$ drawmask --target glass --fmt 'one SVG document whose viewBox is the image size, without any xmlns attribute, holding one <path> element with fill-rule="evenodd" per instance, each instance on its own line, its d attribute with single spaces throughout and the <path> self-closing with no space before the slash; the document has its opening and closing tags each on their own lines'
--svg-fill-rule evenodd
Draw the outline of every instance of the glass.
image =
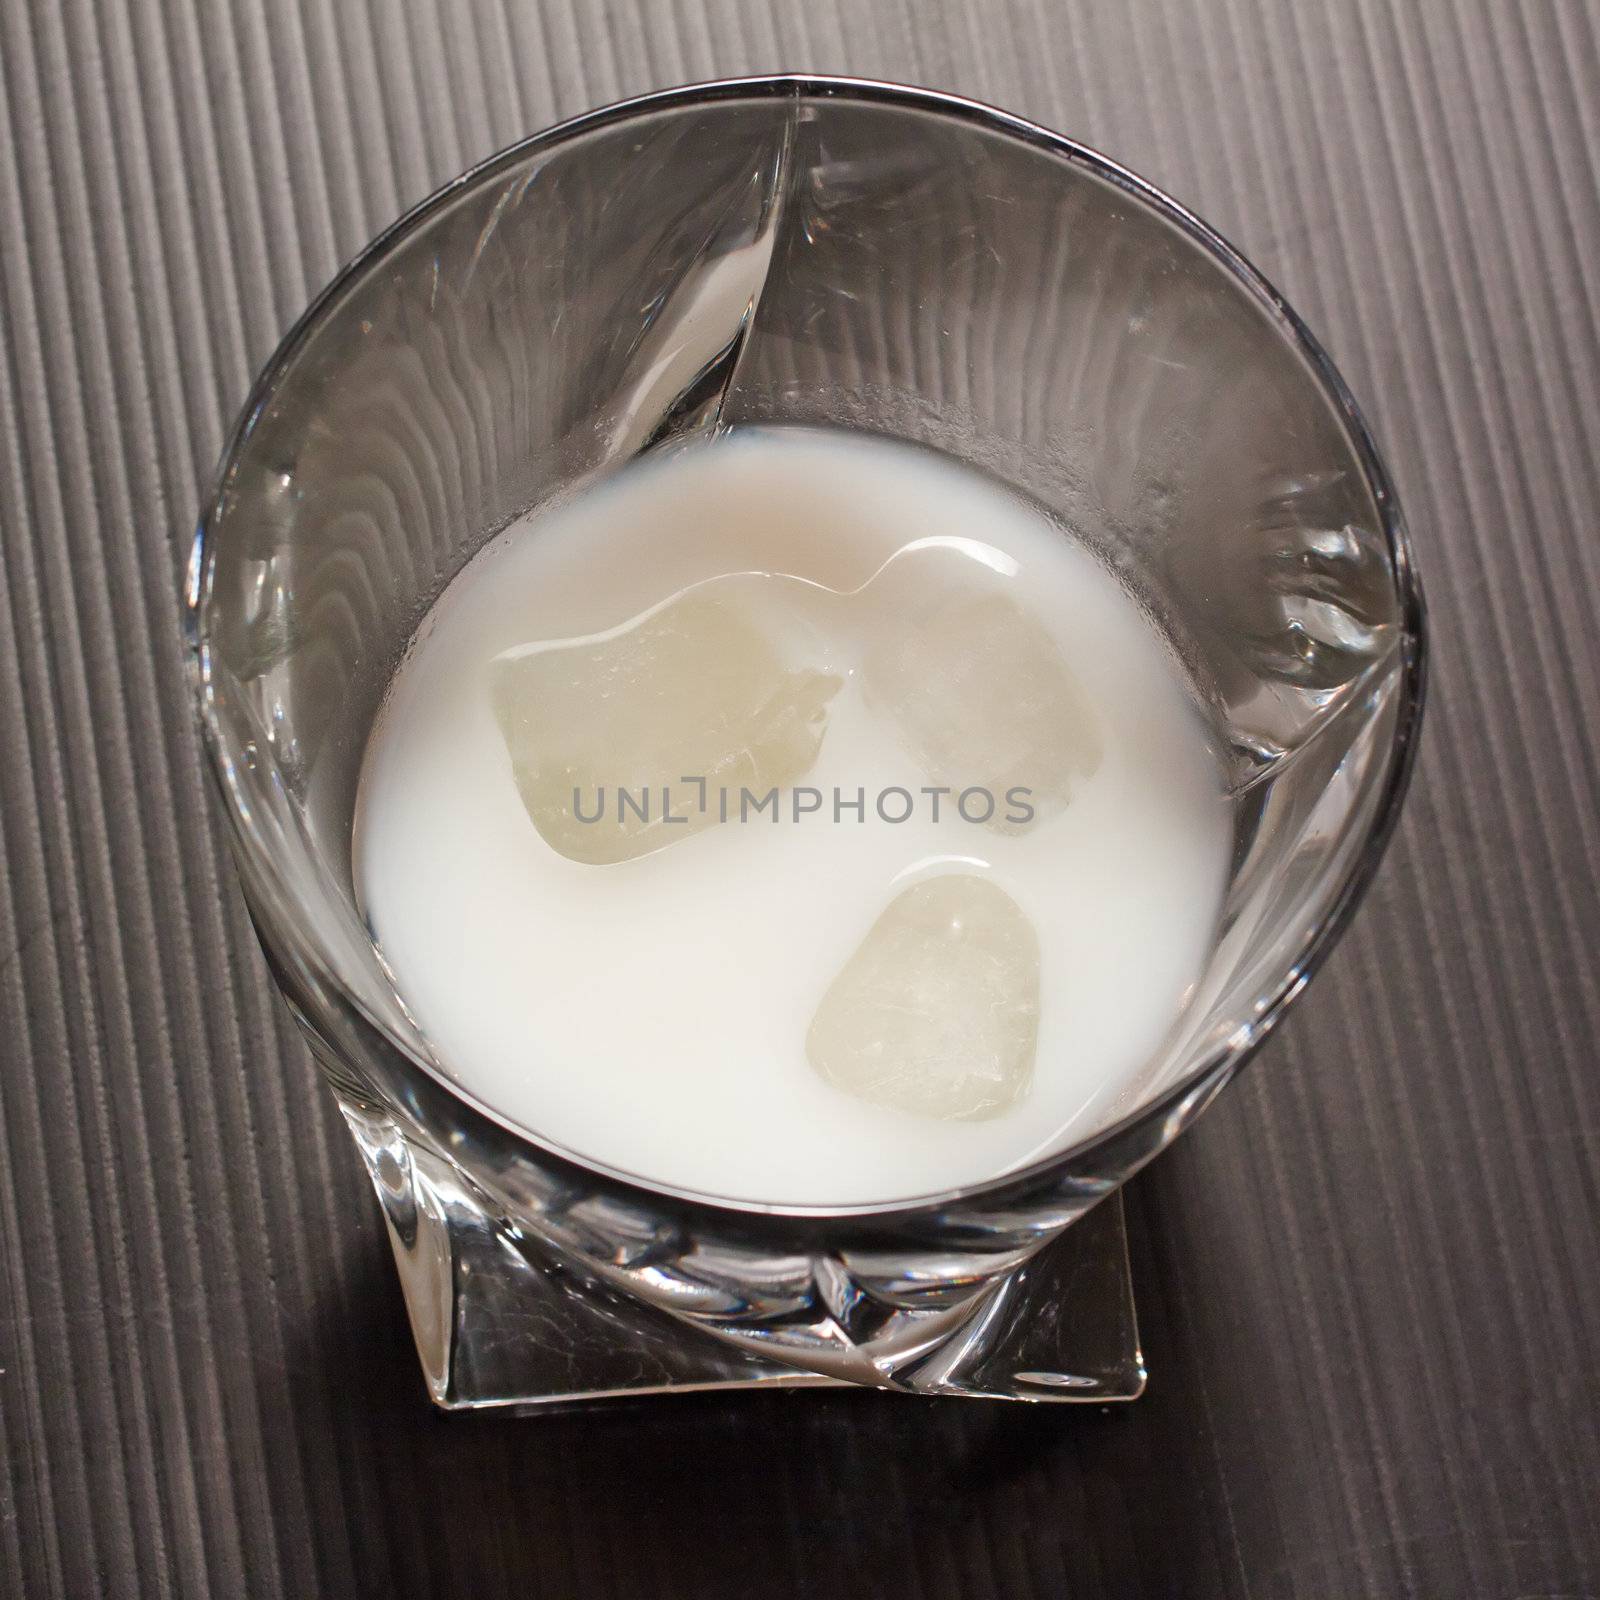
<svg viewBox="0 0 1600 1600">
<path fill-rule="evenodd" d="M 290 333 L 253 390 L 196 537 L 186 595 L 195 692 L 248 901 L 274 972 L 338 1097 L 384 1206 L 430 1391 L 441 1405 L 524 1403 L 618 1390 L 756 1382 L 843 1382 L 925 1392 L 1101 1399 L 1136 1393 L 1141 1380 L 1115 1207 L 1084 1217 L 1207 1105 L 1305 985 L 1374 869 L 1403 792 L 1422 702 L 1422 607 L 1393 490 L 1342 381 L 1292 311 L 1231 247 L 1163 194 L 1089 150 L 1006 115 L 945 95 L 843 80 L 785 76 L 670 91 L 582 117 L 497 155 L 411 212 L 345 270 Z M 364 742 L 392 674 L 425 612 L 475 550 L 513 519 L 672 439 L 757 421 L 862 429 L 939 448 L 1022 489 L 1090 543 L 1150 610 L 1186 667 L 1227 766 L 1238 818 L 1231 878 L 1214 959 L 1129 1114 L 1114 1127 L 1026 1169 L 961 1192 L 847 1211 L 734 1203 L 644 1184 L 502 1122 L 434 1065 L 388 980 L 352 894 L 351 821 Z"/>
</svg>

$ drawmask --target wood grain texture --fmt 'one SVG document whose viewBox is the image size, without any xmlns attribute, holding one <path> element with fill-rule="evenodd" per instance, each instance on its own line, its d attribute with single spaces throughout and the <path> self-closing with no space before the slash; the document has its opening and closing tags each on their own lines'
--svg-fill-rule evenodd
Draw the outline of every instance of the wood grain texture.
<svg viewBox="0 0 1600 1600">
<path fill-rule="evenodd" d="M 16 0 L 0 9 L 0 794 L 0 1596 L 1055 1596 L 1466 1600 L 1600 1597 L 1600 740 L 1600 8 L 1581 0 L 820 0 Z M 1151 1389 L 1115 1415 L 819 1394 L 677 1401 L 532 1422 L 435 1418 L 425 1406 L 375 1204 L 253 945 L 204 786 L 178 658 L 177 582 L 200 489 L 253 371 L 318 285 L 398 210 L 494 147 L 583 107 L 674 81 L 792 67 L 901 78 L 985 97 L 1085 139 L 1163 184 L 1241 244 L 1319 331 L 1366 405 L 1404 494 L 1433 608 L 1436 674 L 1420 769 L 1394 849 L 1365 909 L 1309 997 L 1239 1087 L 1128 1192 Z"/>
</svg>

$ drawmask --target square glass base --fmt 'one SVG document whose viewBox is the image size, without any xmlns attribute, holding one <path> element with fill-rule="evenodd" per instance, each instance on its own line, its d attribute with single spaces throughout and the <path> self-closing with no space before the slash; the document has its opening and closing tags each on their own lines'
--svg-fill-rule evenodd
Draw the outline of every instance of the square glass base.
<svg viewBox="0 0 1600 1600">
<path fill-rule="evenodd" d="M 384 1208 L 419 1355 L 433 1400 L 443 1409 L 518 1408 L 533 1410 L 623 1396 L 755 1387 L 854 1387 L 847 1383 L 758 1356 L 583 1274 L 485 1212 L 445 1163 L 401 1139 L 392 1122 L 374 1123 L 347 1105 L 346 1113 Z M 1034 1401 L 1103 1403 L 1136 1399 L 1144 1385 L 1120 1196 L 1113 1194 L 1022 1267 L 990 1288 L 932 1386 L 918 1383 L 923 1392 Z"/>
</svg>

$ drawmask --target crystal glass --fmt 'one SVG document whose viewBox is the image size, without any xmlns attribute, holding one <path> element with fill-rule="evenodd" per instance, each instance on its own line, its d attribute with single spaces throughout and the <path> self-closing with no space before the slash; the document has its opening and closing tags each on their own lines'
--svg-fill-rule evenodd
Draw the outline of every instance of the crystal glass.
<svg viewBox="0 0 1600 1600">
<path fill-rule="evenodd" d="M 248 901 L 274 972 L 335 1090 L 383 1204 L 432 1396 L 451 1407 L 724 1382 L 841 1382 L 924 1392 L 1100 1399 L 1137 1392 L 1140 1376 L 1110 1207 L 1072 1226 L 1176 1135 L 1223 1086 L 1308 981 L 1372 872 L 1403 792 L 1421 706 L 1422 607 L 1393 491 L 1345 385 L 1283 300 L 1227 243 L 1163 194 L 1090 150 L 1012 117 L 947 95 L 845 80 L 784 76 L 671 91 L 584 116 L 495 156 L 409 213 L 339 275 L 290 333 L 249 396 L 194 543 L 185 614 L 199 711 Z M 392 674 L 429 606 L 473 553 L 509 522 L 672 440 L 741 423 L 846 427 L 933 446 L 1023 490 L 1094 548 L 1144 604 L 1183 663 L 1226 763 L 1238 818 L 1231 876 L 1213 960 L 1124 1117 L 1102 1133 L 989 1183 L 914 1201 L 840 1210 L 734 1202 L 646 1184 L 502 1120 L 435 1063 L 390 982 L 352 892 L 351 820 L 364 744 Z"/>
</svg>

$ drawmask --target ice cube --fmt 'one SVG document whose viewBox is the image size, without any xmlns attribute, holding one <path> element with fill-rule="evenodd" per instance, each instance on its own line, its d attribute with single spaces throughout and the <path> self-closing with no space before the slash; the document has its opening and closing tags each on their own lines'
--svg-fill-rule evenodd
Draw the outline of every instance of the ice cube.
<svg viewBox="0 0 1600 1600">
<path fill-rule="evenodd" d="M 1103 743 L 1098 717 L 1053 638 L 1036 618 L 1005 594 L 959 589 L 925 603 L 886 607 L 886 620 L 865 660 L 862 685 L 869 705 L 887 713 L 927 776 L 958 791 L 976 787 L 992 797 L 991 827 L 1014 833 L 1066 806 L 1078 784 L 1093 774 L 1102 759 Z M 975 798 L 963 811 L 980 821 L 987 802 Z M 1007 798 L 1014 789 L 1028 792 L 1014 803 Z"/>
<path fill-rule="evenodd" d="M 938 876 L 907 888 L 888 905 L 827 991 L 808 1030 L 807 1054 L 814 1071 L 836 1087 L 871 1102 L 943 1119 L 980 1120 L 1001 1114 L 1027 1092 L 1033 1073 L 1039 1009 L 1039 948 L 1033 922 L 1004 890 L 983 877 L 964 873 Z"/>
<path fill-rule="evenodd" d="M 843 680 L 816 670 L 789 670 L 748 610 L 731 598 L 691 592 L 612 637 L 547 648 L 525 646 L 499 656 L 491 666 L 491 697 L 522 800 L 539 834 L 560 854 L 586 864 L 609 864 L 648 854 L 719 822 L 719 791 L 726 788 L 736 809 L 741 786 L 758 796 L 796 782 L 811 768 L 825 731 L 826 707 Z"/>
</svg>

